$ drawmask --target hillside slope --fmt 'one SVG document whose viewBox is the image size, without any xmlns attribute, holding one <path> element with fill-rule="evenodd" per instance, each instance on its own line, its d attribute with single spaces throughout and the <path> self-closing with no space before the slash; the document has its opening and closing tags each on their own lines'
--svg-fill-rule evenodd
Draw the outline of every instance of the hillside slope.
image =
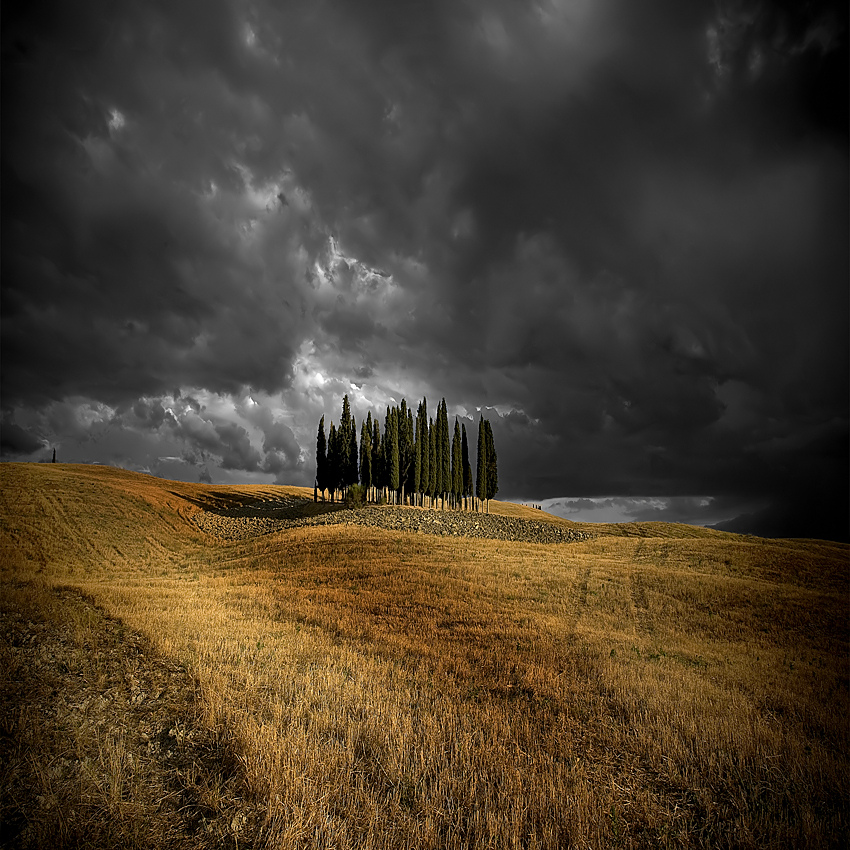
<svg viewBox="0 0 850 850">
<path fill-rule="evenodd" d="M 522 538 L 533 542 L 535 527 L 539 528 L 542 542 L 604 536 L 730 540 L 738 535 L 701 527 L 657 522 L 608 524 L 576 523 L 526 506 L 492 500 L 487 514 L 417 508 L 367 507 L 358 518 L 338 504 L 320 501 L 314 504 L 312 490 L 305 487 L 266 485 L 208 485 L 171 481 L 108 466 L 60 464 L 2 464 L 1 469 L 7 510 L 4 515 L 20 514 L 14 523 L 9 520 L 10 539 L 21 539 L 24 548 L 40 538 L 28 530 L 50 531 L 50 538 L 66 533 L 65 518 L 73 514 L 75 526 L 65 545 L 88 551 L 102 542 L 112 546 L 122 539 L 132 552 L 157 540 L 160 545 L 197 541 L 193 527 L 215 532 L 213 517 L 242 521 L 240 532 L 224 535 L 226 539 L 240 539 L 270 532 L 297 524 L 346 522 L 387 527 L 423 528 L 429 517 L 442 518 L 453 526 L 446 533 L 483 537 L 504 538 L 505 534 L 467 531 L 476 523 L 498 525 L 500 520 L 518 520 L 528 528 Z M 110 526 L 110 540 L 98 541 L 103 525 Z M 92 524 L 92 534 L 76 525 L 80 520 Z M 144 525 L 146 531 L 141 542 L 134 530 Z M 23 502 L 12 504 L 20 493 L 28 493 Z M 394 517 L 393 522 L 379 521 L 381 514 Z M 554 537 L 545 527 L 561 530 Z"/>
<path fill-rule="evenodd" d="M 591 528 L 593 536 L 558 543 L 434 534 L 352 523 L 321 524 L 335 517 L 304 488 L 206 486 L 171 482 L 106 467 L 4 464 L 0 466 L 0 619 L 4 668 L 0 691 L 7 712 L 1 816 L 18 831 L 18 846 L 83 841 L 136 845 L 337 847 L 614 846 L 842 846 L 848 841 L 848 700 L 847 546 L 819 541 L 771 541 L 685 526 L 638 524 Z M 583 528 L 529 509 L 493 504 L 494 515 L 582 532 Z M 208 532 L 218 520 L 247 521 L 247 533 L 230 538 Z"/>
</svg>

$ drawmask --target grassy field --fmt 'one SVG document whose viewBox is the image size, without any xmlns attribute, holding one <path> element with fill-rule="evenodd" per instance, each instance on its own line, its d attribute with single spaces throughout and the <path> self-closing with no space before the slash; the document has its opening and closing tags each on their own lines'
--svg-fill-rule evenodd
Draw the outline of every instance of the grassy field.
<svg viewBox="0 0 850 850">
<path fill-rule="evenodd" d="M 581 526 L 595 533 L 591 541 L 554 545 L 429 536 L 342 525 L 295 528 L 231 543 L 206 537 L 191 519 L 193 512 L 313 494 L 301 488 L 195 486 L 95 466 L 4 464 L 0 468 L 0 566 L 6 615 L 64 630 L 85 657 L 67 674 L 79 684 L 109 678 L 92 660 L 91 648 L 131 636 L 142 649 L 134 665 L 176 665 L 192 681 L 191 720 L 216 760 L 179 768 L 207 800 L 189 829 L 165 827 L 162 757 L 134 746 L 91 724 L 71 742 L 90 777 L 63 784 L 30 767 L 57 758 L 55 740 L 31 734 L 37 711 L 4 722 L 7 786 L 37 783 L 29 797 L 3 798 L 2 816 L 19 831 L 5 846 L 22 846 L 48 835 L 53 845 L 108 846 L 120 836 L 124 846 L 181 846 L 385 848 L 424 847 L 845 847 L 850 841 L 848 786 L 848 546 L 820 541 L 767 540 L 665 523 Z M 10 701 L 20 649 L 6 645 L 0 681 Z M 550 517 L 530 507 L 493 503 L 490 511 L 539 520 Z M 235 797 L 252 818 L 233 816 Z M 190 710 L 175 697 L 174 712 Z"/>
</svg>

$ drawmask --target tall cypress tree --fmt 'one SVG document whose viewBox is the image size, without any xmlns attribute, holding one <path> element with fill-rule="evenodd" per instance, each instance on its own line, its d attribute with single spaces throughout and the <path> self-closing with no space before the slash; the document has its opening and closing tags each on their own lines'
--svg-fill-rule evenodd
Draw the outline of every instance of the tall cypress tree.
<svg viewBox="0 0 850 850">
<path fill-rule="evenodd" d="M 477 455 L 476 482 L 476 494 L 479 501 L 486 501 L 487 476 L 486 478 L 487 462 L 487 444 L 483 415 L 481 413 L 478 426 Z"/>
<path fill-rule="evenodd" d="M 408 447 L 408 455 L 407 470 L 405 482 L 405 492 L 410 495 L 412 505 L 415 491 L 415 438 L 414 423 L 412 409 L 408 407 L 406 420 L 404 424 L 406 433 L 406 440 Z"/>
<path fill-rule="evenodd" d="M 465 425 L 464 423 L 462 426 L 462 456 L 463 478 L 463 489 L 462 491 L 465 502 L 473 493 L 473 487 L 472 472 L 469 459 L 469 450 Z M 464 505 L 467 509 L 469 505 Z"/>
<path fill-rule="evenodd" d="M 376 491 L 375 498 L 376 502 L 380 501 L 377 495 L 377 490 L 383 490 L 384 485 L 385 468 L 383 460 L 383 448 L 378 417 L 376 416 L 373 424 L 372 447 L 373 480 Z"/>
<path fill-rule="evenodd" d="M 421 467 L 420 491 L 422 495 L 422 504 L 424 507 L 424 496 L 429 493 L 430 485 L 430 443 L 428 426 L 427 401 L 424 397 L 420 407 L 421 459 Z"/>
<path fill-rule="evenodd" d="M 451 490 L 451 454 L 450 439 L 447 415 L 447 409 L 444 397 L 441 402 L 440 413 L 440 418 L 441 422 L 439 435 L 441 443 L 439 449 L 441 468 L 441 489 L 443 501 L 443 508 L 445 508 L 445 502 L 447 493 Z"/>
<path fill-rule="evenodd" d="M 408 445 L 407 422 L 407 406 L 406 401 L 403 397 L 400 407 L 397 411 L 398 447 L 399 461 L 399 487 L 401 498 L 401 502 L 403 505 L 405 493 L 405 486 L 407 482 L 408 469 L 411 455 L 410 446 Z"/>
<path fill-rule="evenodd" d="M 382 450 L 383 476 L 383 486 L 386 490 L 387 501 L 390 501 L 390 488 L 392 441 L 391 433 L 392 429 L 391 422 L 391 409 L 387 405 L 384 427 Z"/>
<path fill-rule="evenodd" d="M 316 501 L 316 490 L 321 491 L 323 502 L 325 499 L 325 493 L 327 473 L 327 446 L 325 434 L 324 415 L 320 419 L 317 436 L 316 460 L 317 464 L 314 494 L 314 501 Z"/>
<path fill-rule="evenodd" d="M 443 489 L 442 473 L 443 467 L 441 450 L 442 452 L 441 423 L 442 425 L 441 412 L 441 407 L 438 402 L 435 418 L 433 425 L 433 433 L 435 445 L 435 452 L 434 456 L 435 464 L 433 468 L 435 497 L 439 497 L 442 493 Z"/>
<path fill-rule="evenodd" d="M 365 491 L 365 499 L 368 501 L 372 486 L 373 481 L 372 460 L 372 437 L 373 425 L 370 410 L 367 415 L 367 419 L 363 426 L 361 431 L 360 448 L 360 481 Z"/>
<path fill-rule="evenodd" d="M 339 484 L 339 472 L 338 435 L 334 423 L 331 422 L 329 431 L 328 442 L 327 469 L 327 485 L 330 492 L 330 498 L 332 504 L 335 500 L 335 492 Z"/>
<path fill-rule="evenodd" d="M 338 449 L 339 479 L 339 486 L 344 492 L 350 483 L 351 459 L 350 455 L 351 445 L 351 416 L 349 400 L 346 393 L 343 400 L 340 423 L 337 429 L 337 435 L 339 443 Z"/>
<path fill-rule="evenodd" d="M 415 505 L 418 501 L 421 487 L 422 459 L 421 416 L 421 403 L 420 403 L 415 421 L 414 438 L 414 474 L 412 494 Z"/>
<path fill-rule="evenodd" d="M 498 482 L 497 457 L 492 430 L 490 423 L 486 420 L 487 448 L 487 496 L 488 500 L 494 498 L 498 491 Z"/>
<path fill-rule="evenodd" d="M 463 479 L 460 426 L 456 417 L 454 428 L 451 453 L 452 457 L 452 477 L 451 475 L 453 501 L 455 509 L 459 506 L 463 487 Z"/>
<path fill-rule="evenodd" d="M 357 431 L 355 419 L 353 415 L 350 422 L 349 444 L 347 478 L 346 486 L 350 486 L 359 482 Z"/>
<path fill-rule="evenodd" d="M 387 444 L 386 448 L 389 484 L 389 487 L 395 494 L 394 500 L 396 504 L 398 500 L 398 491 L 400 487 L 398 417 L 399 413 L 398 408 L 393 408 L 390 412 L 389 431 L 386 437 Z"/>
<path fill-rule="evenodd" d="M 430 469 L 428 494 L 429 496 L 429 506 L 433 506 L 437 491 L 439 472 L 438 474 L 439 464 L 437 463 L 436 446 L 436 426 L 434 420 L 429 417 L 429 465 Z"/>
</svg>

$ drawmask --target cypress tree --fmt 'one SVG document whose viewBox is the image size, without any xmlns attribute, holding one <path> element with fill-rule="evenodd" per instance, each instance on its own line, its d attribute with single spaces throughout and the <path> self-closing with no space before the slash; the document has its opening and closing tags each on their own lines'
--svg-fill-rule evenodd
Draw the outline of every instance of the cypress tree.
<svg viewBox="0 0 850 850">
<path fill-rule="evenodd" d="M 486 420 L 487 450 L 487 486 L 488 500 L 494 498 L 498 491 L 498 482 L 497 457 L 492 430 L 490 423 Z"/>
<path fill-rule="evenodd" d="M 352 416 L 349 440 L 349 449 L 348 456 L 349 464 L 346 477 L 347 478 L 346 487 L 359 482 L 358 456 L 357 432 L 355 416 Z"/>
<path fill-rule="evenodd" d="M 392 429 L 391 424 L 391 409 L 387 406 L 381 447 L 382 469 L 382 488 L 384 488 L 387 502 L 390 498 L 391 453 L 392 449 L 391 442 L 392 441 L 391 434 Z"/>
<path fill-rule="evenodd" d="M 400 407 L 397 411 L 398 445 L 399 461 L 399 487 L 401 498 L 401 503 L 404 504 L 405 487 L 410 457 L 410 448 L 408 445 L 406 424 L 407 416 L 407 408 L 406 401 L 403 397 Z"/>
<path fill-rule="evenodd" d="M 459 423 L 456 416 L 452 441 L 452 448 L 451 452 L 452 458 L 452 492 L 454 505 L 455 509 L 459 506 L 463 487 L 463 477 L 461 447 L 461 435 Z"/>
<path fill-rule="evenodd" d="M 435 452 L 434 457 L 435 463 L 433 467 L 435 498 L 441 494 L 443 490 L 442 472 L 443 468 L 441 451 L 442 449 L 441 426 L 441 408 L 439 402 L 438 404 L 435 419 L 433 425 L 433 431 L 435 446 Z"/>
<path fill-rule="evenodd" d="M 421 403 L 420 403 L 415 421 L 414 442 L 414 474 L 412 495 L 413 493 L 414 505 L 418 500 L 421 490 L 422 456 L 421 417 Z"/>
<path fill-rule="evenodd" d="M 391 441 L 391 409 L 387 405 L 384 427 L 382 450 L 383 478 L 383 486 L 386 490 L 387 501 L 389 501 L 391 468 L 391 454 L 392 450 Z"/>
<path fill-rule="evenodd" d="M 472 472 L 469 459 L 469 451 L 465 423 L 462 426 L 462 456 L 463 478 L 463 486 L 462 491 L 465 502 L 473 493 L 473 489 Z M 468 505 L 464 506 L 468 509 Z"/>
<path fill-rule="evenodd" d="M 335 494 L 339 481 L 339 464 L 337 431 L 333 422 L 331 422 L 329 431 L 328 442 L 327 467 L 327 485 L 330 492 L 330 498 L 332 504 L 335 500 Z"/>
<path fill-rule="evenodd" d="M 389 478 L 388 486 L 395 494 L 395 503 L 397 503 L 398 492 L 400 485 L 399 462 L 398 408 L 393 408 L 390 412 L 389 430 L 386 436 L 387 445 L 385 449 L 387 457 L 388 478 Z"/>
<path fill-rule="evenodd" d="M 427 401 L 424 397 L 420 407 L 421 462 L 421 482 L 420 491 L 422 494 L 422 503 L 424 507 L 424 497 L 429 492 L 430 484 L 430 445 L 427 410 Z"/>
<path fill-rule="evenodd" d="M 411 504 L 414 504 L 415 482 L 415 438 L 414 423 L 412 409 L 408 407 L 407 414 L 407 418 L 405 423 L 406 439 L 409 450 L 408 454 L 407 473 L 405 483 L 405 491 L 410 494 Z"/>
<path fill-rule="evenodd" d="M 376 490 L 375 497 L 375 502 L 379 501 L 377 494 L 378 489 L 383 490 L 384 484 L 384 478 L 383 447 L 381 439 L 379 423 L 378 417 L 376 415 L 373 425 L 372 448 L 373 478 L 373 484 Z"/>
<path fill-rule="evenodd" d="M 368 412 L 366 421 L 361 431 L 360 448 L 360 480 L 365 492 L 365 498 L 368 501 L 373 481 L 372 460 L 372 434 L 373 428 L 371 412 Z"/>
<path fill-rule="evenodd" d="M 339 479 L 339 486 L 344 492 L 350 483 L 351 459 L 350 455 L 351 447 L 351 416 L 349 400 L 346 393 L 343 400 L 339 427 L 337 429 L 337 437 L 339 442 L 338 451 Z"/>
<path fill-rule="evenodd" d="M 349 421 L 349 427 L 347 431 L 348 445 L 346 455 L 346 459 L 347 465 L 345 469 L 346 489 L 351 485 L 359 481 L 358 449 L 355 418 L 352 416 Z"/>
<path fill-rule="evenodd" d="M 440 413 L 440 418 L 441 422 L 439 435 L 441 443 L 439 448 L 441 468 L 441 490 L 443 502 L 443 509 L 445 509 L 446 494 L 451 490 L 451 452 L 446 403 L 444 397 L 441 402 Z"/>
<path fill-rule="evenodd" d="M 316 490 L 322 491 L 322 499 L 325 500 L 325 489 L 327 485 L 327 446 L 325 434 L 324 415 L 320 419 L 317 435 L 316 462 L 317 462 L 316 477 L 314 492 L 314 501 L 316 501 Z"/>
<path fill-rule="evenodd" d="M 479 502 L 486 499 L 486 471 L 487 467 L 486 448 L 486 440 L 483 416 L 481 413 L 478 428 L 477 453 L 476 486 L 476 494 Z"/>
<path fill-rule="evenodd" d="M 437 462 L 436 447 L 436 426 L 433 420 L 429 418 L 429 466 L 430 468 L 428 493 L 429 497 L 429 506 L 433 506 L 436 492 L 437 492 L 438 474 L 439 466 Z"/>
</svg>

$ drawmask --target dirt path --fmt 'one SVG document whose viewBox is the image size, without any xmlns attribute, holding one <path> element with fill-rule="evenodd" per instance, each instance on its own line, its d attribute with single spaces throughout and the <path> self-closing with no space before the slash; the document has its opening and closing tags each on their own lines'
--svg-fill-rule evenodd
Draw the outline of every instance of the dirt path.
<svg viewBox="0 0 850 850">
<path fill-rule="evenodd" d="M 57 592 L 23 586 L 5 588 L 0 603 L 0 848 L 73 847 L 201 848 L 258 846 L 263 814 L 246 800 L 242 779 L 226 738 L 204 727 L 197 715 L 194 682 L 185 669 L 153 654 L 143 638 L 129 631 L 73 591 Z"/>
</svg>

